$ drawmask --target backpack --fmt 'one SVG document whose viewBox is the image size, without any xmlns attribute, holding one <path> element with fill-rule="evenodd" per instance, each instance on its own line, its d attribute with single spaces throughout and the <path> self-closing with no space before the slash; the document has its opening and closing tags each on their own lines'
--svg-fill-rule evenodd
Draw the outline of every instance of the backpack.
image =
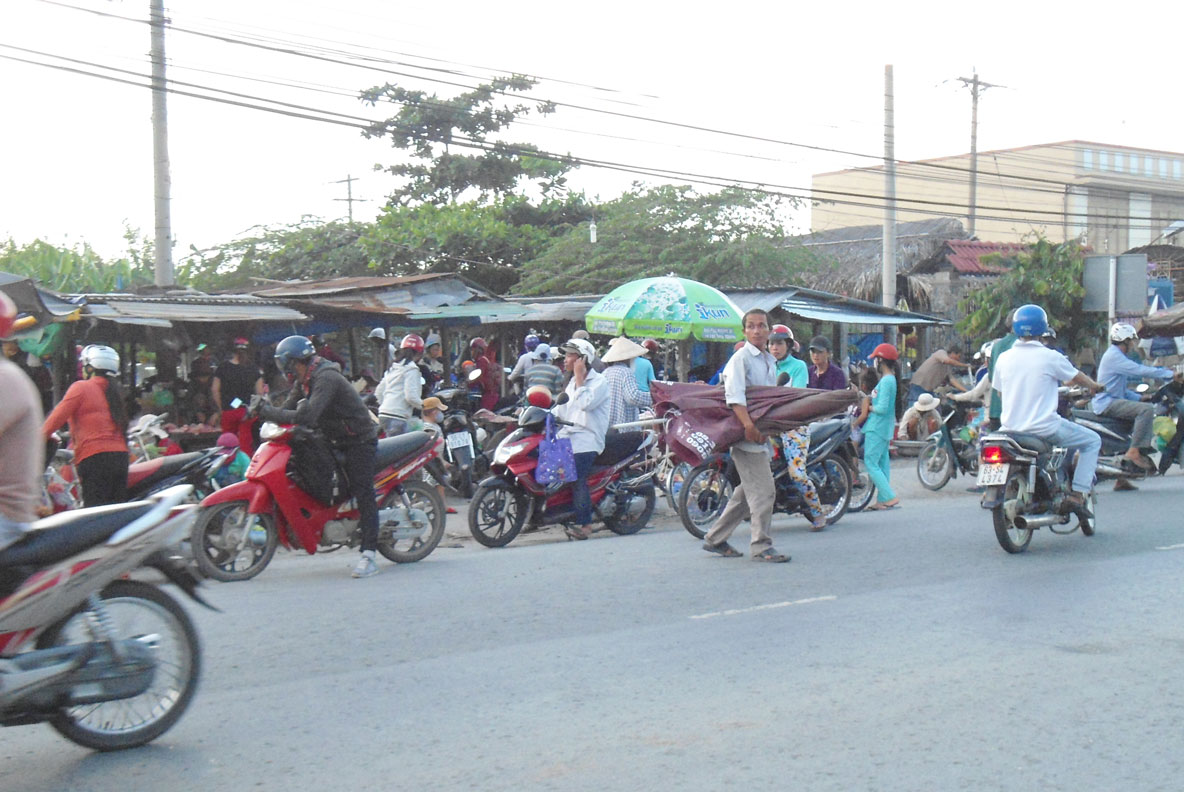
<svg viewBox="0 0 1184 792">
<path fill-rule="evenodd" d="M 337 454 L 328 441 L 318 434 L 301 432 L 293 435 L 290 443 L 292 450 L 287 472 L 290 478 L 304 491 L 319 502 L 330 505 L 342 503 L 349 498 L 349 489 Z"/>
</svg>

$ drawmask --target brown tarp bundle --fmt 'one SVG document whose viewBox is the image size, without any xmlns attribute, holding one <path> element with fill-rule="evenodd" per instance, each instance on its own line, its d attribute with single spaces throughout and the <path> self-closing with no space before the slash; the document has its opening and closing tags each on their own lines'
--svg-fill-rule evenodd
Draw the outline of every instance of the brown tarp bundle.
<svg viewBox="0 0 1184 792">
<path fill-rule="evenodd" d="M 1159 336 L 1174 337 L 1184 335 L 1184 302 L 1143 318 L 1138 331 L 1138 335 L 1143 338 L 1147 338 Z"/>
<path fill-rule="evenodd" d="M 716 452 L 725 450 L 744 437 L 743 427 L 725 400 L 723 387 L 694 383 L 664 383 L 655 380 L 650 386 L 657 416 L 672 410 L 679 411 L 667 427 L 665 440 L 668 446 L 681 460 L 696 464 Z M 857 402 L 860 395 L 852 389 L 832 390 L 803 389 L 777 386 L 753 386 L 746 390 L 747 409 L 758 429 L 766 435 L 797 428 L 810 422 L 839 415 Z"/>
</svg>

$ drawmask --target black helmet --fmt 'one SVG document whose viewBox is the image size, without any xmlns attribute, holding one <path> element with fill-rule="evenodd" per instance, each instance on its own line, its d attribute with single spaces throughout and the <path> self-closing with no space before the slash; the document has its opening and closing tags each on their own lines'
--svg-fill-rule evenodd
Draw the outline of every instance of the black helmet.
<svg viewBox="0 0 1184 792">
<path fill-rule="evenodd" d="M 317 353 L 313 344 L 306 336 L 293 335 L 284 339 L 277 345 L 274 355 L 277 366 L 285 375 L 290 375 L 293 362 L 298 361 L 307 362 Z"/>
</svg>

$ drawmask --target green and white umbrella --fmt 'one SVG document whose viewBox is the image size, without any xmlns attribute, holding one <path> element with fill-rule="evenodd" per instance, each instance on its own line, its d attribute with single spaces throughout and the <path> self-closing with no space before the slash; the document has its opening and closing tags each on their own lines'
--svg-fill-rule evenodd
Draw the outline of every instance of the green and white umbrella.
<svg viewBox="0 0 1184 792">
<path fill-rule="evenodd" d="M 631 281 L 618 287 L 597 302 L 585 315 L 586 328 L 591 333 L 600 335 L 685 339 L 691 336 L 706 341 L 732 342 L 743 340 L 742 313 L 732 301 L 717 289 L 699 282 L 670 275 Z"/>
</svg>

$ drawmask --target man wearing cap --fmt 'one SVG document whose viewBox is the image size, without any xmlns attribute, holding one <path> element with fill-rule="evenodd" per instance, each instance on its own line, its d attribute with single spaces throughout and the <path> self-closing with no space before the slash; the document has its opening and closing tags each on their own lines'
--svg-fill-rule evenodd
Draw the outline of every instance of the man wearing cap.
<svg viewBox="0 0 1184 792">
<path fill-rule="evenodd" d="M 553 397 L 563 390 L 563 373 L 555 363 L 550 345 L 541 342 L 536 347 L 533 353 L 533 362 L 527 367 L 523 382 L 523 390 L 524 394 L 533 387 L 538 386 L 546 387 Z"/>
<path fill-rule="evenodd" d="M 562 426 L 557 437 L 570 439 L 573 448 L 577 479 L 572 484 L 572 497 L 575 525 L 567 529 L 566 533 L 571 539 L 585 540 L 591 535 L 592 508 L 588 480 L 595 458 L 604 450 L 605 438 L 609 424 L 609 409 L 608 386 L 605 377 L 591 366 L 596 354 L 591 342 L 573 337 L 559 349 L 565 354 L 564 366 L 573 375 L 565 390 L 569 400 L 553 409 L 553 414 L 569 423 Z"/>
<path fill-rule="evenodd" d="M 901 439 L 920 440 L 928 437 L 940 427 L 940 420 L 935 412 L 941 401 L 936 396 L 927 393 L 921 395 L 919 399 L 906 410 L 900 421 L 900 431 L 905 437 Z"/>
<path fill-rule="evenodd" d="M 842 370 L 831 362 L 831 344 L 824 336 L 814 336 L 809 345 L 809 352 L 812 363 L 808 368 L 809 381 L 807 387 L 825 390 L 840 390 L 848 387 L 847 379 Z"/>
<path fill-rule="evenodd" d="M 247 407 L 252 395 L 263 394 L 263 382 L 261 370 L 249 362 L 247 355 L 249 344 L 247 338 L 239 337 L 234 339 L 231 359 L 219 365 L 215 372 L 211 388 L 214 403 L 221 413 L 221 427 L 223 432 L 232 432 L 238 435 L 241 449 L 249 456 L 253 455 L 255 447 L 252 432 L 252 423 L 245 420 Z M 238 406 L 233 406 L 237 399 Z"/>
<path fill-rule="evenodd" d="M 385 329 L 381 327 L 377 327 L 372 329 L 368 335 L 368 340 L 372 345 L 375 364 L 375 370 L 382 372 L 389 368 L 390 361 L 393 356 L 393 351 L 388 341 Z"/>
<path fill-rule="evenodd" d="M 740 477 L 740 483 L 734 490 L 726 506 L 705 537 L 704 550 L 729 558 L 742 556 L 726 541 L 745 517 L 751 520 L 751 553 L 754 561 L 787 562 L 790 556 L 779 553 L 773 548 L 770 529 L 775 497 L 775 490 L 765 438 L 756 426 L 747 409 L 747 389 L 754 386 L 771 386 L 776 384 L 776 360 L 766 349 L 770 329 L 766 312 L 761 309 L 752 309 L 743 315 L 744 345 L 732 355 L 725 367 L 724 380 L 725 401 L 744 428 L 744 440 L 731 445 L 731 458 Z"/>
<path fill-rule="evenodd" d="M 945 349 L 938 349 L 926 359 L 914 374 L 910 382 L 908 398 L 912 402 L 916 402 L 922 394 L 932 394 L 938 387 L 949 384 L 959 391 L 967 390 L 956 377 L 955 369 L 966 369 L 957 351 L 950 352 Z"/>
<path fill-rule="evenodd" d="M 646 348 L 626 337 L 622 336 L 610 341 L 609 349 L 602 359 L 607 366 L 604 375 L 608 383 L 609 399 L 609 426 L 637 421 L 639 416 L 639 408 L 652 406 L 652 398 L 648 391 L 643 391 L 638 388 L 632 365 L 645 354 Z"/>
</svg>

